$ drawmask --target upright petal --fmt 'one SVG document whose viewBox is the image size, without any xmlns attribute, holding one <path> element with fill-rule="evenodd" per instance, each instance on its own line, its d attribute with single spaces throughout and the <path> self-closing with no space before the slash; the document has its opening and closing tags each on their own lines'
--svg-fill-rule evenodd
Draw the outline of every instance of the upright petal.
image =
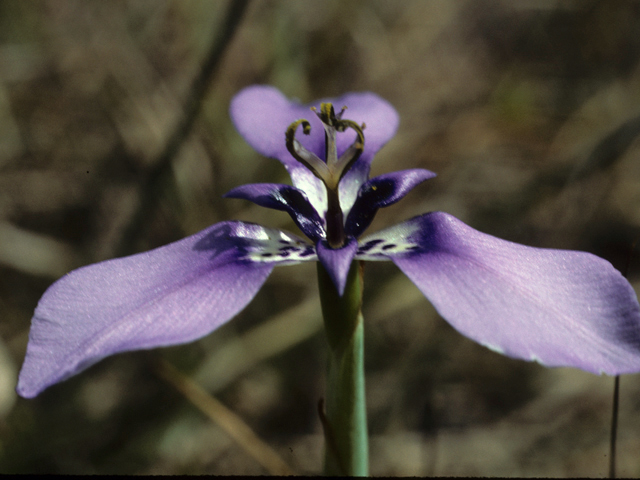
<svg viewBox="0 0 640 480">
<path fill-rule="evenodd" d="M 595 373 L 620 374 L 640 371 L 640 309 L 635 292 L 623 276 L 606 261 L 589 253 L 535 248 L 512 243 L 478 232 L 450 215 L 436 212 L 417 217 L 361 242 L 372 245 L 357 258 L 379 259 L 385 256 L 391 259 L 413 282 L 435 306 L 439 313 L 461 333 L 496 351 L 511 357 L 538 361 L 547 366 L 571 366 Z"/>
<path fill-rule="evenodd" d="M 276 264 L 298 263 L 307 246 L 298 239 L 279 231 L 241 222 L 223 222 L 175 243 L 141 254 L 107 261 L 81 268 L 62 277 L 45 292 L 36 309 L 31 328 L 26 358 L 21 371 L 17 391 L 24 397 L 34 397 L 44 389 L 81 371 L 103 358 L 119 352 L 185 343 L 207 335 L 237 314 L 252 299 Z M 283 248 L 288 249 L 282 257 Z"/>
<path fill-rule="evenodd" d="M 326 211 L 326 191 L 321 181 L 289 154 L 286 147 L 285 133 L 290 124 L 302 118 L 307 119 L 311 125 L 310 135 L 299 134 L 296 137 L 306 149 L 325 159 L 325 146 L 324 129 L 321 122 L 310 109 L 311 105 L 319 108 L 321 103 L 328 102 L 333 103 L 337 109 L 348 106 L 343 118 L 366 124 L 364 151 L 357 161 L 346 174 L 340 184 L 340 195 L 343 212 L 348 213 L 360 187 L 368 177 L 370 164 L 376 152 L 395 134 L 399 121 L 397 113 L 389 103 L 372 93 L 352 93 L 336 98 L 322 99 L 307 105 L 288 100 L 283 94 L 273 87 L 261 85 L 246 88 L 237 94 L 231 102 L 230 113 L 237 130 L 254 149 L 263 155 L 278 159 L 284 164 L 291 176 L 294 186 L 305 192 L 311 203 L 322 217 Z M 349 131 L 339 135 L 336 140 L 339 156 L 352 144 L 356 137 L 355 132 Z"/>
</svg>

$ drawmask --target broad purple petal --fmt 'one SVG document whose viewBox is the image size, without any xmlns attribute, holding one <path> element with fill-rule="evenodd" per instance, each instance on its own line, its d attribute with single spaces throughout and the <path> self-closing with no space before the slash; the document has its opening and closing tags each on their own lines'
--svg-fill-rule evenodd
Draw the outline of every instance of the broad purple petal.
<svg viewBox="0 0 640 480">
<path fill-rule="evenodd" d="M 363 240 L 360 245 L 381 240 L 356 258 L 379 259 L 384 256 L 390 258 L 414 283 L 434 305 L 440 314 L 461 333 L 490 348 L 511 357 L 538 361 L 547 366 L 571 366 L 595 373 L 620 374 L 640 371 L 640 309 L 635 292 L 624 278 L 609 262 L 585 252 L 533 248 L 509 242 L 478 232 L 450 215 L 436 212 L 417 217 L 386 231 Z M 385 245 L 396 245 L 385 250 Z"/>
<path fill-rule="evenodd" d="M 328 244 L 323 240 L 316 245 L 318 259 L 322 264 L 332 280 L 340 296 L 343 295 L 350 266 L 355 256 L 358 246 L 357 241 L 352 237 L 348 237 L 344 246 L 338 249 L 330 248 Z"/>
<path fill-rule="evenodd" d="M 302 135 L 301 128 L 296 137 L 304 147 L 324 160 L 325 153 L 324 129 L 321 122 L 310 109 L 311 105 L 319 108 L 321 102 L 332 102 L 338 112 L 343 105 L 349 107 L 342 117 L 360 123 L 366 123 L 364 152 L 347 173 L 340 183 L 341 204 L 345 213 L 350 209 L 360 187 L 368 177 L 370 163 L 377 151 L 395 134 L 399 121 L 397 113 L 389 103 L 372 93 L 350 93 L 338 98 L 324 99 L 305 105 L 289 100 L 274 87 L 258 85 L 245 88 L 235 96 L 231 103 L 230 111 L 232 119 L 238 131 L 255 150 L 264 155 L 280 160 L 290 173 L 294 186 L 305 192 L 314 207 L 322 217 L 326 210 L 326 193 L 322 182 L 290 155 L 286 147 L 285 133 L 290 124 L 299 119 L 307 119 L 311 125 L 310 135 Z M 355 131 L 348 130 L 337 136 L 337 147 L 339 156 L 352 144 L 356 137 Z"/>
<path fill-rule="evenodd" d="M 435 177 L 436 174 L 424 169 L 413 169 L 388 173 L 369 180 L 362 185 L 345 223 L 346 233 L 357 238 L 368 228 L 379 208 L 386 207 L 399 201 L 416 186 L 426 180 Z"/>
<path fill-rule="evenodd" d="M 175 243 L 141 254 L 107 261 L 81 268 L 62 277 L 45 292 L 36 309 L 32 324 L 25 362 L 21 371 L 17 391 L 24 397 L 34 397 L 44 389 L 81 371 L 103 358 L 119 352 L 185 343 L 207 335 L 237 314 L 255 295 L 276 264 L 299 263 L 304 250 L 314 248 L 295 237 L 276 230 L 240 222 L 223 222 Z"/>
<path fill-rule="evenodd" d="M 324 221 L 310 203 L 304 193 L 296 188 L 289 185 L 275 184 L 268 184 L 249 184 L 236 187 L 223 196 L 230 198 L 237 198 L 249 200 L 261 206 L 287 212 L 292 218 L 298 227 L 314 242 L 325 237 Z"/>
</svg>

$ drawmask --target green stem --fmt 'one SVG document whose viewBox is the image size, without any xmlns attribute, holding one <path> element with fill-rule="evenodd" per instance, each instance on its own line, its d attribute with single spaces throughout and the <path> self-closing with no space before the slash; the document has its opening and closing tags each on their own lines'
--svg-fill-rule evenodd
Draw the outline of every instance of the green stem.
<svg viewBox="0 0 640 480">
<path fill-rule="evenodd" d="M 329 347 L 329 353 L 326 401 L 326 413 L 319 409 L 325 433 L 325 475 L 368 476 L 368 445 L 366 415 L 364 371 L 363 319 L 361 311 L 363 278 L 360 262 L 352 262 L 344 293 L 341 298 L 323 266 L 318 262 L 318 277 L 322 310 Z"/>
</svg>

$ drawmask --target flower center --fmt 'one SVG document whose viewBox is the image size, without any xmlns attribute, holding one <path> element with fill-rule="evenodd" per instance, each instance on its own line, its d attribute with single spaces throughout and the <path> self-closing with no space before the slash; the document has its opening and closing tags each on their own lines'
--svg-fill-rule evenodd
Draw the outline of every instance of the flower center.
<svg viewBox="0 0 640 480">
<path fill-rule="evenodd" d="M 346 107 L 343 107 L 337 116 L 331 103 L 322 103 L 318 113 L 315 107 L 311 108 L 322 122 L 325 132 L 325 161 L 305 148 L 301 144 L 295 137 L 297 129 L 302 124 L 304 134 L 308 135 L 311 130 L 311 124 L 305 119 L 300 119 L 294 122 L 286 130 L 286 146 L 291 155 L 306 167 L 324 183 L 327 191 L 328 205 L 326 217 L 326 223 L 327 241 L 332 248 L 339 248 L 344 245 L 345 239 L 343 214 L 340 206 L 338 186 L 341 179 L 360 156 L 364 148 L 364 123 L 360 126 L 353 121 L 341 119 Z M 355 141 L 338 158 L 336 140 L 336 133 L 345 131 L 349 128 L 353 129 L 357 134 Z"/>
</svg>

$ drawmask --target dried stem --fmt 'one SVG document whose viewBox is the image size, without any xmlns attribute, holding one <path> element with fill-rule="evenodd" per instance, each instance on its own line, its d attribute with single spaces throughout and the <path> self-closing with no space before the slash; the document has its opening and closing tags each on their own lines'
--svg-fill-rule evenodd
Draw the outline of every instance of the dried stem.
<svg viewBox="0 0 640 480">
<path fill-rule="evenodd" d="M 157 369 L 159 375 L 184 395 L 190 402 L 228 434 L 240 446 L 272 475 L 296 475 L 293 470 L 275 451 L 259 438 L 247 424 L 237 415 L 212 396 L 197 384 L 178 371 L 171 365 L 165 361 L 161 360 Z"/>
<path fill-rule="evenodd" d="M 613 405 L 611 425 L 610 450 L 609 461 L 609 478 L 616 478 L 616 453 L 617 431 L 618 419 L 619 401 L 619 397 L 620 375 L 615 376 L 613 399 Z"/>
<path fill-rule="evenodd" d="M 140 187 L 140 202 L 136 211 L 132 216 L 120 239 L 117 249 L 117 256 L 131 254 L 136 236 L 143 230 L 155 207 L 159 197 L 164 180 L 171 172 L 171 164 L 188 136 L 201 109 L 202 102 L 216 72 L 224 52 L 231 41 L 250 0 L 230 0 L 227 14 L 225 19 L 222 23 L 222 31 L 214 40 L 197 77 L 193 81 L 188 95 L 185 101 L 181 117 L 158 158 L 148 172 Z"/>
</svg>

